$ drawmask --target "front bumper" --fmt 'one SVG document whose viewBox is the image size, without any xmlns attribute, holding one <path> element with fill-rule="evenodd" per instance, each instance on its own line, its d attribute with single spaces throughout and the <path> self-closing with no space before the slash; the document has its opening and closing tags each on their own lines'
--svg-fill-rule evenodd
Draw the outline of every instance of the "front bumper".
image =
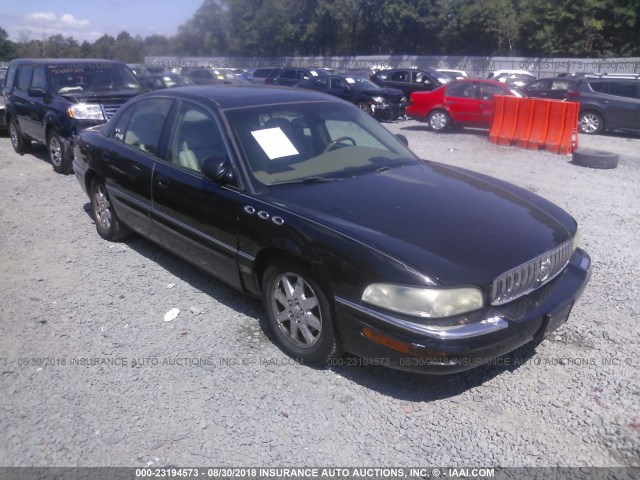
<svg viewBox="0 0 640 480">
<path fill-rule="evenodd" d="M 591 275 L 591 259 L 585 251 L 577 249 L 568 265 L 560 275 L 543 287 L 508 304 L 488 307 L 467 317 L 464 324 L 446 327 L 439 327 L 421 319 L 421 323 L 386 312 L 336 296 L 336 310 L 342 342 L 346 350 L 356 355 L 396 369 L 429 373 L 453 373 L 477 367 L 533 341 L 538 343 L 566 320 L 575 301 L 579 298 Z"/>
</svg>

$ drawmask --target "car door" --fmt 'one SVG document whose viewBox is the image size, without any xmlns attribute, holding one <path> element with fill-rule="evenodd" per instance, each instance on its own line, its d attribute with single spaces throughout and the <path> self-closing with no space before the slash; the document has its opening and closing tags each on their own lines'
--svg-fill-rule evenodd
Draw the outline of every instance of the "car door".
<svg viewBox="0 0 640 480">
<path fill-rule="evenodd" d="M 538 98 L 549 98 L 550 88 L 550 80 L 546 79 L 534 82 L 530 84 L 526 87 L 526 92 L 529 97 Z"/>
<path fill-rule="evenodd" d="M 334 77 L 330 79 L 330 88 L 329 93 L 333 95 L 348 101 L 353 101 L 353 93 L 346 80 L 339 78 Z"/>
<path fill-rule="evenodd" d="M 480 113 L 480 109 L 477 94 L 478 83 L 472 82 L 465 82 L 455 83 L 455 82 L 445 87 L 444 107 L 446 108 L 454 122 L 464 124 L 470 124 L 477 123 Z"/>
<path fill-rule="evenodd" d="M 478 115 L 474 121 L 478 126 L 489 127 L 493 119 L 494 107 L 495 103 L 493 97 L 496 95 L 510 95 L 509 91 L 499 86 L 485 83 L 479 83 L 477 91 L 478 95 Z"/>
<path fill-rule="evenodd" d="M 20 66 L 17 74 L 15 86 L 11 96 L 16 119 L 23 134 L 35 139 L 38 134 L 38 130 L 33 109 L 34 99 L 30 97 L 28 92 L 33 74 L 34 66 L 25 64 Z"/>
<path fill-rule="evenodd" d="M 640 100 L 638 97 L 638 88 L 640 81 L 630 80 L 626 81 L 609 81 L 608 95 L 603 100 L 605 112 L 605 124 L 608 129 L 622 129 L 626 130 L 638 128 L 638 115 L 640 115 Z"/>
<path fill-rule="evenodd" d="M 27 92 L 28 117 L 24 118 L 24 132 L 34 139 L 45 144 L 45 117 L 52 99 L 48 93 L 48 84 L 46 76 L 46 69 L 42 66 L 38 66 L 34 68 L 29 89 Z"/>
<path fill-rule="evenodd" d="M 412 71 L 410 77 L 410 83 L 408 87 L 411 92 L 418 91 L 430 91 L 436 89 L 440 84 L 424 72 L 418 71 Z"/>
<path fill-rule="evenodd" d="M 404 70 L 396 70 L 398 71 L 393 71 L 387 74 L 386 80 L 383 81 L 383 87 L 396 88 L 403 91 L 408 97 L 412 91 L 410 82 L 411 76 L 411 72 Z"/>
<path fill-rule="evenodd" d="M 162 140 L 168 117 L 174 102 L 172 99 L 162 98 L 142 99 L 127 107 L 119 116 L 110 137 L 106 141 L 101 153 L 105 183 L 116 212 L 121 220 L 142 236 L 158 241 L 157 233 L 154 229 L 152 218 L 151 190 L 152 174 L 160 153 L 165 148 Z"/>
<path fill-rule="evenodd" d="M 153 171 L 152 190 L 153 218 L 162 244 L 172 252 L 237 288 L 241 287 L 237 258 L 237 220 L 239 213 L 240 191 L 233 186 L 221 185 L 206 177 L 202 172 L 204 162 L 229 158 L 220 123 L 210 111 L 200 106 L 184 101 L 177 110 L 164 161 L 159 161 Z"/>
</svg>

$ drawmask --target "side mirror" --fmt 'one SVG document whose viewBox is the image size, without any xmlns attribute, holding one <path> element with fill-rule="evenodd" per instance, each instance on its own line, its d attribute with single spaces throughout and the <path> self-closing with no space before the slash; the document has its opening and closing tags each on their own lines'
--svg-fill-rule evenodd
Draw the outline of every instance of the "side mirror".
<svg viewBox="0 0 640 480">
<path fill-rule="evenodd" d="M 406 136 L 402 134 L 395 134 L 394 136 L 402 143 L 406 146 L 407 146 L 408 148 L 409 144 L 408 140 Z"/>
<path fill-rule="evenodd" d="M 43 88 L 32 88 L 34 87 L 30 88 L 29 87 L 28 92 L 29 96 L 34 97 L 43 97 L 45 94 L 45 92 Z"/>
<path fill-rule="evenodd" d="M 228 158 L 226 157 L 208 157 L 203 161 L 201 172 L 209 179 L 217 183 L 233 183 L 235 177 Z"/>
</svg>

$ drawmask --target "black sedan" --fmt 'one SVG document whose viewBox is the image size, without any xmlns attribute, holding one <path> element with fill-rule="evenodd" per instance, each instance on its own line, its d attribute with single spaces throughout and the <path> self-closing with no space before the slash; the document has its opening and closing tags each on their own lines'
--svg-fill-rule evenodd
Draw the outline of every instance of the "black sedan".
<svg viewBox="0 0 640 480">
<path fill-rule="evenodd" d="M 363 358 L 365 363 L 433 373 L 465 370 L 531 342 L 539 341 L 564 322 L 590 277 L 590 257 L 578 247 L 577 223 L 566 211 L 522 188 L 476 173 L 420 159 L 369 115 L 341 100 L 309 90 L 252 86 L 182 87 L 140 95 L 123 106 L 107 124 L 81 132 L 75 147 L 74 172 L 90 199 L 98 233 L 107 240 L 118 240 L 133 231 L 159 244 L 240 291 L 262 298 L 275 340 L 285 353 L 307 364 L 327 363 L 345 350 Z"/>
<path fill-rule="evenodd" d="M 555 78 L 547 78 L 533 81 L 520 88 L 528 97 L 550 99 L 563 100 L 567 98 L 568 92 L 574 90 L 578 84 L 578 81 L 574 79 L 563 77 L 559 77 Z"/>
<path fill-rule="evenodd" d="M 397 69 L 393 70 L 382 70 L 371 76 L 371 80 L 376 84 L 382 87 L 393 88 L 401 90 L 408 99 L 413 92 L 420 91 L 429 91 L 434 90 L 452 81 L 453 77 L 445 73 L 434 70 L 402 69 Z"/>
<path fill-rule="evenodd" d="M 155 74 L 149 75 L 141 80 L 141 84 L 146 91 L 153 90 L 158 90 L 183 86 L 194 85 L 195 83 L 188 77 L 176 74 L 169 73 L 167 74 Z"/>
<path fill-rule="evenodd" d="M 299 83 L 294 86 L 298 87 L 323 92 L 339 97 L 352 103 L 379 120 L 393 120 L 404 114 L 407 100 L 401 90 L 389 88 L 382 88 L 365 78 L 356 76 L 344 75 L 313 78 Z"/>
</svg>

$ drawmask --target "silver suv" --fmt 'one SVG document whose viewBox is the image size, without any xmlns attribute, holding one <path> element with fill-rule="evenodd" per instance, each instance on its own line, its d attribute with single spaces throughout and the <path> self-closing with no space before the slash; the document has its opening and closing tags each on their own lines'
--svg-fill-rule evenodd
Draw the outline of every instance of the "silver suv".
<svg viewBox="0 0 640 480">
<path fill-rule="evenodd" d="M 605 131 L 618 131 L 640 133 L 640 76 L 625 78 L 617 78 L 605 77 L 580 79 L 574 89 L 567 93 L 567 100 L 580 102 L 579 124 L 580 133 L 595 134 Z"/>
</svg>

